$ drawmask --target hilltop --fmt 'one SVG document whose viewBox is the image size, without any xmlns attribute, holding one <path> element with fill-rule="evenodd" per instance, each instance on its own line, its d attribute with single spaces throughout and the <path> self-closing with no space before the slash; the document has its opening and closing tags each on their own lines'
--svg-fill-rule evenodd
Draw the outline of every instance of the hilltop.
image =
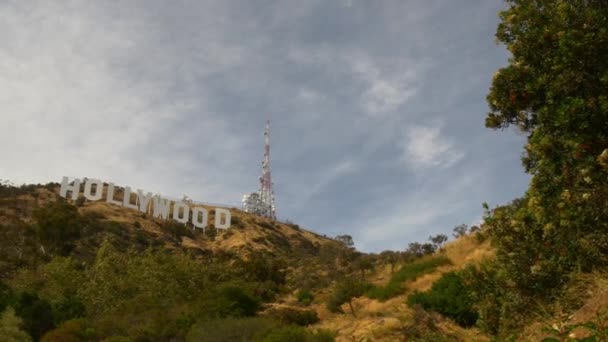
<svg viewBox="0 0 608 342">
<path fill-rule="evenodd" d="M 213 213 L 211 217 L 210 224 L 206 230 L 194 229 L 191 225 L 187 227 L 171 220 L 160 219 L 138 211 L 110 204 L 105 201 L 88 201 L 83 198 L 76 204 L 79 215 L 100 222 L 105 229 L 105 233 L 116 235 L 117 240 L 126 246 L 141 241 L 153 241 L 168 248 L 180 248 L 200 255 L 208 254 L 229 253 L 246 258 L 250 253 L 262 252 L 279 255 L 293 253 L 301 253 L 305 255 L 316 255 L 322 245 L 329 243 L 335 244 L 334 240 L 304 229 L 293 223 L 285 223 L 249 214 L 235 208 L 231 208 L 232 228 L 227 230 L 213 228 Z M 54 202 L 67 202 L 59 196 L 59 185 L 54 183 L 43 186 L 30 185 L 12 189 L 15 195 L 2 198 L 0 202 L 0 225 L 32 224 L 35 209 Z M 206 207 L 211 212 L 212 208 Z"/>
</svg>

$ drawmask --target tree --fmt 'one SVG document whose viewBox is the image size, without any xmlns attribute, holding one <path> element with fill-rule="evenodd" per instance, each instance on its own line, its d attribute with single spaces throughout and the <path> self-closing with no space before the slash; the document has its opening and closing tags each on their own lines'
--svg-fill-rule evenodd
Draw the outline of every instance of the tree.
<svg viewBox="0 0 608 342">
<path fill-rule="evenodd" d="M 22 318 L 23 320 L 25 330 L 30 334 L 35 341 L 38 341 L 44 333 L 54 328 L 54 322 L 52 309 L 50 304 L 46 301 L 39 298 L 36 294 L 22 293 L 16 297 L 15 310 L 16 314 Z"/>
<path fill-rule="evenodd" d="M 9 306 L 2 314 L 0 317 L 0 340 L 7 342 L 22 342 L 31 341 L 31 338 L 25 331 L 21 330 L 22 324 L 22 320 L 15 315 L 15 311 Z"/>
<path fill-rule="evenodd" d="M 36 222 L 35 229 L 38 237 L 43 246 L 44 250 L 51 254 L 67 255 L 73 248 L 73 242 L 80 237 L 80 230 L 83 222 L 76 207 L 63 201 L 50 202 L 45 206 L 34 211 L 33 216 Z"/>
<path fill-rule="evenodd" d="M 527 135 L 528 140 L 522 160 L 525 168 L 532 176 L 528 193 L 516 210 L 509 210 L 511 216 L 499 219 L 503 236 L 490 232 L 498 240 L 516 239 L 530 244 L 532 264 L 513 264 L 518 269 L 532 269 L 537 276 L 553 277 L 573 269 L 584 271 L 608 264 L 597 260 L 606 260 L 608 238 L 604 233 L 608 228 L 608 213 L 605 209 L 608 204 L 608 131 L 608 23 L 608 7 L 604 1 L 577 0 L 571 1 L 533 1 L 509 0 L 510 7 L 499 14 L 501 19 L 496 36 L 512 54 L 508 65 L 495 73 L 487 99 L 491 110 L 486 118 L 486 126 L 495 129 L 515 126 Z M 512 250 L 504 244 L 505 264 Z M 503 257 L 502 250 L 499 246 L 499 259 Z"/>
<path fill-rule="evenodd" d="M 490 109 L 486 119 L 486 126 L 493 129 L 503 129 L 512 125 L 528 137 L 522 160 L 525 170 L 532 175 L 529 188 L 524 197 L 490 211 L 484 218 L 484 229 L 496 247 L 496 267 L 503 283 L 512 284 L 507 295 L 495 301 L 499 307 L 491 308 L 496 312 L 522 312 L 529 308 L 523 303 L 554 299 L 571 272 L 585 272 L 608 265 L 608 237 L 605 233 L 608 229 L 608 145 L 608 13 L 607 1 L 590 0 L 550 1 L 508 0 L 509 7 L 501 12 L 496 37 L 512 54 L 508 65 L 495 72 L 487 99 Z M 498 316 L 497 320 L 501 330 L 510 325 L 502 322 L 511 318 Z M 479 300 L 484 303 L 494 300 L 489 296 Z M 526 320 L 519 319 L 519 325 Z"/>
<path fill-rule="evenodd" d="M 370 271 L 374 269 L 374 260 L 373 256 L 369 255 L 360 255 L 354 262 L 354 267 L 361 272 L 361 279 L 364 280 L 365 278 L 365 272 L 366 270 L 370 270 Z"/>
<path fill-rule="evenodd" d="M 432 242 L 435 247 L 435 249 L 441 249 L 442 245 L 448 240 L 448 237 L 446 235 L 442 234 L 438 234 L 435 236 L 429 236 L 429 240 Z"/>
<path fill-rule="evenodd" d="M 76 342 L 88 340 L 92 340 L 91 336 L 87 336 L 87 330 L 86 323 L 84 319 L 75 319 L 73 320 L 69 320 L 64 322 L 57 328 L 48 332 L 42 337 L 41 342 Z"/>
<path fill-rule="evenodd" d="M 0 312 L 4 311 L 5 309 L 9 304 L 12 300 L 14 295 L 12 289 L 0 281 Z"/>
<path fill-rule="evenodd" d="M 335 240 L 343 244 L 345 247 L 350 248 L 354 247 L 354 243 L 353 238 L 349 235 L 337 235 L 335 238 Z"/>
<path fill-rule="evenodd" d="M 433 254 L 436 250 L 436 245 L 432 243 L 425 243 L 421 245 L 421 248 L 423 255 Z"/>
<path fill-rule="evenodd" d="M 406 252 L 411 254 L 417 257 L 419 257 L 425 254 L 422 244 L 421 244 L 417 242 L 411 242 L 413 243 L 409 243 Z"/>
<path fill-rule="evenodd" d="M 491 110 L 486 119 L 486 127 L 501 128 L 514 125 L 524 132 L 529 133 L 541 128 L 543 134 L 562 135 L 584 139 L 598 139 L 598 133 L 608 129 L 606 88 L 608 81 L 606 77 L 608 55 L 607 7 L 602 1 L 587 1 L 583 0 L 546 2 L 536 1 L 509 0 L 510 8 L 500 13 L 501 22 L 498 27 L 496 38 L 504 43 L 512 54 L 509 66 L 501 69 L 494 76 L 488 99 Z"/>
<path fill-rule="evenodd" d="M 371 284 L 352 278 L 346 278 L 338 283 L 331 295 L 327 304 L 327 308 L 332 312 L 342 312 L 341 305 L 348 302 L 352 315 L 356 317 L 356 313 L 352 305 L 352 299 L 363 295 L 371 288 Z"/>
<path fill-rule="evenodd" d="M 468 228 L 466 224 L 460 224 L 453 228 L 453 234 L 454 238 L 459 238 L 465 235 L 466 235 Z"/>
<path fill-rule="evenodd" d="M 389 250 L 387 250 L 380 253 L 380 256 L 385 263 L 390 265 L 391 273 L 392 274 L 394 273 L 394 269 L 396 265 L 399 260 L 399 256 L 398 252 L 393 251 Z"/>
</svg>

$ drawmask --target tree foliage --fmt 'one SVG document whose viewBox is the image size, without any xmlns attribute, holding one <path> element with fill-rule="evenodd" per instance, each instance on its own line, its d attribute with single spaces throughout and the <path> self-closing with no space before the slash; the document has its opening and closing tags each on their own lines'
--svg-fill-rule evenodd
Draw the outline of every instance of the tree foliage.
<svg viewBox="0 0 608 342">
<path fill-rule="evenodd" d="M 455 272 L 448 272 L 432 285 L 431 289 L 426 292 L 420 292 L 416 291 L 408 297 L 408 305 L 413 306 L 417 304 L 428 310 L 440 313 L 452 319 L 462 326 L 467 327 L 474 325 L 478 317 L 477 313 L 473 308 L 473 299 L 471 295 L 470 290 L 465 284 L 461 276 Z"/>
<path fill-rule="evenodd" d="M 75 319 L 73 320 L 68 320 L 64 322 L 57 328 L 48 332 L 41 338 L 40 342 L 77 342 L 91 339 L 90 333 L 87 329 L 86 322 L 84 319 Z"/>
<path fill-rule="evenodd" d="M 357 316 L 352 304 L 352 298 L 363 296 L 368 290 L 372 288 L 371 284 L 354 278 L 345 278 L 337 284 L 330 297 L 327 304 L 328 309 L 333 312 L 343 312 L 341 308 L 342 304 L 348 303 L 353 316 Z"/>
<path fill-rule="evenodd" d="M 15 302 L 15 312 L 23 321 L 23 327 L 35 341 L 38 341 L 42 335 L 55 327 L 54 323 L 52 306 L 45 300 L 40 298 L 35 294 L 25 292 L 18 295 Z"/>
<path fill-rule="evenodd" d="M 442 245 L 448 240 L 448 237 L 444 234 L 438 234 L 434 236 L 429 236 L 429 241 L 434 245 L 434 249 L 437 250 L 437 249 L 441 249 Z"/>
<path fill-rule="evenodd" d="M 74 247 L 73 242 L 80 237 L 80 229 L 84 225 L 76 207 L 63 201 L 51 202 L 45 206 L 34 211 L 33 217 L 36 222 L 35 228 L 39 239 L 44 249 L 50 254 L 63 255 L 68 255 Z"/>
<path fill-rule="evenodd" d="M 352 236 L 348 235 L 337 235 L 335 238 L 335 240 L 343 244 L 344 246 L 349 248 L 354 247 L 354 242 Z"/>
<path fill-rule="evenodd" d="M 21 319 L 15 315 L 15 312 L 12 307 L 8 307 L 0 316 L 0 340 L 7 342 L 27 342 L 32 340 L 30 336 L 26 332 L 22 330 L 23 323 Z"/>
<path fill-rule="evenodd" d="M 467 234 L 468 226 L 465 224 L 460 224 L 453 228 L 453 234 L 454 238 L 459 238 Z"/>
<path fill-rule="evenodd" d="M 490 331 L 499 333 L 514 328 L 523 321 L 518 314 L 539 302 L 553 301 L 572 272 L 587 272 L 608 266 L 608 237 L 605 233 L 608 229 L 608 144 L 608 7 L 605 1 L 578 0 L 542 1 L 508 0 L 509 8 L 499 14 L 501 19 L 496 36 L 512 54 L 508 65 L 495 73 L 487 99 L 490 107 L 485 126 L 495 129 L 513 126 L 528 136 L 522 161 L 526 171 L 533 176 L 524 198 L 486 212 L 484 230 L 496 247 L 496 264 L 477 274 L 486 282 L 508 284 L 508 291 L 478 290 L 483 312 L 481 319 Z M 510 319 L 505 312 L 517 312 Z M 494 308 L 486 303 L 496 303 Z"/>
</svg>

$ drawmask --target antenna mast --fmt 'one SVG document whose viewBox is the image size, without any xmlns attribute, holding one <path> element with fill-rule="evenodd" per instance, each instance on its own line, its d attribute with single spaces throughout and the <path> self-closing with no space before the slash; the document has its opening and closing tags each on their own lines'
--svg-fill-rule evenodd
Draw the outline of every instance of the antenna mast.
<svg viewBox="0 0 608 342">
<path fill-rule="evenodd" d="M 276 211 L 273 184 L 271 180 L 270 159 L 270 121 L 267 119 L 264 135 L 265 142 L 264 151 L 264 155 L 262 163 L 262 175 L 260 178 L 260 194 L 261 200 L 265 205 L 265 211 L 262 215 L 276 220 Z"/>
<path fill-rule="evenodd" d="M 273 184 L 271 179 L 270 160 L 270 123 L 268 119 L 264 133 L 265 142 L 264 151 L 264 156 L 262 162 L 262 174 L 260 178 L 260 188 L 258 192 L 249 193 L 243 196 L 243 211 L 251 213 L 276 220 L 276 211 Z"/>
</svg>

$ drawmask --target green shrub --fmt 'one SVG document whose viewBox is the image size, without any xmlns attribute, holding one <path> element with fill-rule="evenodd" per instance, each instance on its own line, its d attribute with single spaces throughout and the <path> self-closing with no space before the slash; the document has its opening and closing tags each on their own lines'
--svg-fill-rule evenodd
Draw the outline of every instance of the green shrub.
<svg viewBox="0 0 608 342">
<path fill-rule="evenodd" d="M 214 227 L 207 227 L 204 232 L 204 236 L 207 238 L 212 241 L 215 241 L 216 235 L 217 237 L 217 232 L 218 230 Z"/>
<path fill-rule="evenodd" d="M 17 296 L 15 303 L 15 314 L 23 319 L 23 327 L 35 341 L 38 341 L 43 334 L 55 327 L 53 323 L 53 314 L 51 306 L 48 302 L 39 298 L 37 294 L 22 293 Z"/>
<path fill-rule="evenodd" d="M 75 202 L 75 205 L 78 207 L 82 207 L 86 201 L 86 198 L 82 195 L 80 195 Z"/>
<path fill-rule="evenodd" d="M 260 308 L 261 303 L 260 299 L 254 296 L 251 290 L 248 289 L 241 285 L 229 283 L 218 286 L 218 288 L 214 290 L 209 304 L 210 312 L 214 312 L 221 317 L 233 316 L 234 317 L 253 316 Z"/>
<path fill-rule="evenodd" d="M 303 304 L 308 306 L 309 305 L 313 302 L 314 298 L 313 294 L 309 291 L 305 290 L 299 290 L 296 296 L 299 303 Z"/>
<path fill-rule="evenodd" d="M 465 285 L 461 276 L 456 272 L 448 272 L 432 285 L 431 289 L 426 292 L 420 292 L 416 291 L 408 296 L 408 305 L 413 306 L 417 304 L 421 305 L 424 309 L 437 312 L 456 321 L 460 326 L 469 327 L 474 325 L 478 317 L 477 311 L 473 310 L 473 302 L 471 296 L 471 290 Z"/>
<path fill-rule="evenodd" d="M 592 342 L 601 341 L 608 341 L 608 311 L 597 311 L 595 319 L 581 323 L 573 324 L 565 324 L 561 326 L 553 325 L 555 326 L 545 327 L 543 330 L 550 333 L 554 336 L 559 336 L 557 337 L 545 337 L 542 342 L 580 341 Z M 572 338 L 573 329 L 579 331 L 578 336 L 582 335 L 585 337 L 576 338 Z M 579 334 L 584 330 L 585 334 Z"/>
<path fill-rule="evenodd" d="M 174 242 L 180 243 L 183 236 L 186 236 L 190 238 L 194 238 L 194 234 L 193 230 L 188 228 L 186 225 L 173 220 L 164 220 L 160 225 L 161 231 L 162 231 L 171 237 Z"/>
<path fill-rule="evenodd" d="M 405 341 L 420 342 L 434 342 L 461 341 L 454 336 L 444 334 L 437 325 L 437 321 L 433 316 L 422 309 L 418 304 L 413 307 L 413 319 L 406 325 L 402 329 L 402 333 Z"/>
<path fill-rule="evenodd" d="M 26 332 L 22 330 L 22 320 L 15 313 L 12 307 L 8 307 L 7 309 L 0 313 L 0 341 L 7 342 L 28 342 L 32 340 L 30 336 Z"/>
<path fill-rule="evenodd" d="M 186 337 L 186 342 L 222 342 L 245 341 L 259 340 L 272 329 L 278 326 L 278 322 L 272 320 L 267 318 L 253 317 L 248 318 L 229 318 L 209 320 L 198 323 L 192 326 Z"/>
<path fill-rule="evenodd" d="M 74 319 L 85 317 L 85 313 L 86 309 L 84 305 L 81 300 L 77 297 L 73 296 L 68 296 L 59 302 L 53 305 L 53 316 L 55 324 L 58 325 L 63 322 Z"/>
<path fill-rule="evenodd" d="M 281 285 L 286 283 L 286 277 L 285 270 L 287 266 L 285 260 L 264 253 L 256 252 L 251 255 L 250 260 L 240 260 L 237 266 L 243 270 L 243 276 L 249 280 L 259 282 L 271 282 L 277 285 Z"/>
<path fill-rule="evenodd" d="M 270 222 L 264 221 L 261 221 L 257 222 L 259 226 L 260 226 L 267 229 L 272 230 L 276 230 L 276 228 L 274 224 Z"/>
<path fill-rule="evenodd" d="M 337 284 L 327 303 L 327 308 L 332 312 L 343 312 L 341 308 L 342 304 L 348 303 L 352 314 L 356 316 L 352 303 L 352 298 L 359 297 L 368 291 L 373 285 L 357 279 L 351 278 L 346 278 Z"/>
<path fill-rule="evenodd" d="M 12 300 L 14 296 L 12 289 L 0 281 L 0 313 L 1 311 L 2 313 Z"/>
<path fill-rule="evenodd" d="M 234 216 L 231 216 L 231 228 L 243 228 L 244 226 L 244 225 L 240 217 L 236 216 L 232 215 Z"/>
<path fill-rule="evenodd" d="M 284 326 L 272 330 L 261 339 L 262 342 L 333 342 L 335 339 L 335 334 L 326 330 L 322 330 L 315 333 L 298 326 Z"/>
<path fill-rule="evenodd" d="M 133 342 L 133 339 L 129 338 L 130 337 L 118 336 L 112 336 L 102 340 L 102 342 Z"/>
<path fill-rule="evenodd" d="M 289 222 L 287 222 L 286 225 L 294 229 L 295 230 L 296 230 L 300 231 L 301 229 L 299 225 Z"/>
<path fill-rule="evenodd" d="M 336 332 L 324 329 L 318 329 L 314 334 L 312 338 L 313 342 L 334 342 L 337 334 Z"/>
<path fill-rule="evenodd" d="M 293 342 L 306 342 L 310 341 L 309 337 L 310 335 L 304 328 L 297 326 L 285 326 L 270 331 L 261 341 L 264 342 L 284 342 L 288 341 Z"/>
<path fill-rule="evenodd" d="M 391 281 L 403 282 L 405 281 L 414 280 L 418 277 L 434 270 L 440 266 L 451 264 L 451 261 L 444 255 L 433 257 L 420 259 L 413 262 L 405 265 L 395 273 L 391 279 Z"/>
<path fill-rule="evenodd" d="M 277 308 L 269 312 L 269 315 L 274 318 L 278 321 L 284 324 L 293 324 L 301 326 L 306 326 L 318 322 L 319 318 L 316 311 L 312 310 L 304 310 L 292 308 L 284 307 L 282 308 Z"/>
<path fill-rule="evenodd" d="M 439 256 L 422 258 L 408 264 L 406 264 L 394 273 L 387 285 L 379 287 L 373 287 L 365 294 L 370 298 L 385 301 L 403 293 L 404 289 L 402 283 L 413 280 L 420 276 L 435 270 L 437 267 L 451 263 L 447 256 Z"/>
<path fill-rule="evenodd" d="M 73 342 L 90 340 L 91 337 L 89 332 L 87 330 L 86 323 L 84 319 L 75 319 L 63 322 L 60 326 L 55 329 L 48 332 L 43 336 L 40 342 Z"/>
<path fill-rule="evenodd" d="M 57 202 L 50 202 L 43 207 L 35 210 L 32 216 L 36 222 L 35 229 L 38 238 L 48 252 L 52 254 L 67 255 L 74 249 L 74 241 L 80 237 L 81 229 L 83 222 L 82 217 L 79 215 L 77 207 L 62 201 Z"/>
<path fill-rule="evenodd" d="M 104 230 L 110 233 L 119 237 L 128 237 L 128 234 L 125 225 L 122 223 L 114 221 L 106 221 L 102 223 L 103 230 Z"/>
<path fill-rule="evenodd" d="M 374 286 L 365 294 L 368 298 L 375 299 L 383 302 L 389 299 L 397 296 L 403 293 L 405 289 L 401 283 L 392 281 L 389 281 L 388 285 L 382 286 Z"/>
<path fill-rule="evenodd" d="M 222 239 L 226 240 L 227 239 L 234 235 L 234 231 L 230 229 L 226 230 L 223 230 L 223 233 L 221 235 Z"/>
</svg>

